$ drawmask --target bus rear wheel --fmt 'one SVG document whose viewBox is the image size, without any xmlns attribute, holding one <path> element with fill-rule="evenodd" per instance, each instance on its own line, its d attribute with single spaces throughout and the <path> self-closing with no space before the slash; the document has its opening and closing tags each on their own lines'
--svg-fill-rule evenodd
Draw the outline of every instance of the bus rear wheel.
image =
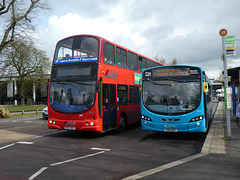
<svg viewBox="0 0 240 180">
<path fill-rule="evenodd" d="M 121 114 L 119 118 L 118 131 L 120 132 L 124 130 L 126 126 L 127 122 L 126 116 L 122 114 Z"/>
</svg>

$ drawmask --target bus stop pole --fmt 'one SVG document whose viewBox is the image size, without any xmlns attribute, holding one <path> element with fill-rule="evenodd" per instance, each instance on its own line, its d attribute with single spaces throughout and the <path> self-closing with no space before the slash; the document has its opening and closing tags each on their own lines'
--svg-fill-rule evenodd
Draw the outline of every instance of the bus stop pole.
<svg viewBox="0 0 240 180">
<path fill-rule="evenodd" d="M 222 49 L 223 59 L 224 75 L 224 87 L 228 86 L 228 78 L 227 65 L 226 50 L 225 40 L 225 36 L 222 36 Z M 231 129 L 230 114 L 230 110 L 225 109 L 226 113 L 227 129 L 227 134 L 228 138 L 231 138 Z M 225 98 L 224 101 L 227 101 Z"/>
</svg>

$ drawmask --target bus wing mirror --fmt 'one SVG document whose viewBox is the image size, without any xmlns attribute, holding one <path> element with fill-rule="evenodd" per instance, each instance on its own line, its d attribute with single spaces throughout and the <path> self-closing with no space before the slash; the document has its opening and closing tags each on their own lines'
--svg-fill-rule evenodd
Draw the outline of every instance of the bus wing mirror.
<svg viewBox="0 0 240 180">
<path fill-rule="evenodd" d="M 208 92 L 208 82 L 203 82 L 203 92 L 206 93 Z"/>
</svg>

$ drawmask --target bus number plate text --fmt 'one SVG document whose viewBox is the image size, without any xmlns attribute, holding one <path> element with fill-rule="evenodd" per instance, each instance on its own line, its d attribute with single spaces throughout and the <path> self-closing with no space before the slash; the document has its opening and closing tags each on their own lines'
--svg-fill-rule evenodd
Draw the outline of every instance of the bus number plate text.
<svg viewBox="0 0 240 180">
<path fill-rule="evenodd" d="M 75 127 L 65 126 L 64 125 L 64 129 L 67 130 L 75 130 L 76 128 Z"/>
<path fill-rule="evenodd" d="M 164 132 L 178 132 L 178 129 L 164 129 Z"/>
</svg>

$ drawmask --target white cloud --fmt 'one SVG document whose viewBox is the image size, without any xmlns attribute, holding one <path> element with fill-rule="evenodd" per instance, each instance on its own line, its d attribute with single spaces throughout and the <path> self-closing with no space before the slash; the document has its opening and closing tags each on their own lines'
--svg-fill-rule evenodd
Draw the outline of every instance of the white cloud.
<svg viewBox="0 0 240 180">
<path fill-rule="evenodd" d="M 79 34 L 91 34 L 100 36 L 147 56 L 153 58 L 157 55 L 164 57 L 169 64 L 175 57 L 179 64 L 184 64 L 199 65 L 212 77 L 217 78 L 222 69 L 222 64 L 220 60 L 221 52 L 221 38 L 218 33 L 221 28 L 225 28 L 229 30 L 229 35 L 232 34 L 239 38 L 240 20 L 239 12 L 237 8 L 240 6 L 240 1 L 234 0 L 230 3 L 226 0 L 220 0 L 216 2 L 212 0 L 195 1 L 189 0 L 180 0 L 162 1 L 154 0 L 150 1 L 138 0 L 117 0 L 119 1 L 105 0 L 100 1 L 96 0 L 88 1 L 81 0 L 77 1 L 69 0 L 70 1 L 61 0 L 55 5 L 56 1 L 49 0 L 57 8 L 53 11 L 53 15 L 49 18 L 47 26 L 40 30 L 40 35 L 44 49 L 47 51 L 49 56 L 53 56 L 55 46 L 57 41 L 68 36 Z M 239 60 L 240 53 L 237 53 L 238 58 L 228 58 L 228 65 L 234 67 L 239 66 Z"/>
<path fill-rule="evenodd" d="M 117 40 L 120 45 L 126 46 L 130 48 L 137 48 L 145 43 L 145 38 L 140 36 L 139 32 L 135 31 L 134 33 L 132 30 L 132 26 L 128 24 L 120 24 L 115 21 L 109 22 L 104 18 L 100 17 L 95 19 L 90 19 L 84 18 L 76 14 L 69 13 L 61 17 L 53 16 L 49 19 L 48 28 L 43 31 L 45 42 L 44 44 L 49 43 L 49 39 L 54 40 L 56 44 L 56 42 L 65 37 L 80 34 L 90 34 L 100 36 L 115 42 Z"/>
</svg>

